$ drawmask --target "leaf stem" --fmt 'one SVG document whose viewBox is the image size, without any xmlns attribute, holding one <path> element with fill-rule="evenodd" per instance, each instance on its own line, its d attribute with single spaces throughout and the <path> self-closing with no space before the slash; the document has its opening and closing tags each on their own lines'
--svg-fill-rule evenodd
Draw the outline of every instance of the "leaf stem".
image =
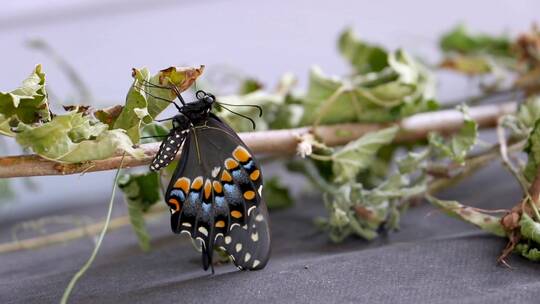
<svg viewBox="0 0 540 304">
<path fill-rule="evenodd" d="M 60 304 L 66 304 L 71 293 L 74 287 L 77 282 L 84 274 L 92 264 L 100 248 L 110 222 L 115 196 L 116 189 L 120 171 L 122 167 L 124 159 L 125 154 L 121 160 L 120 164 L 118 168 L 115 176 L 107 213 L 106 219 L 100 234 L 98 238 L 93 251 L 91 255 L 87 261 L 82 267 L 72 278 L 65 290 L 61 299 Z"/>
<path fill-rule="evenodd" d="M 308 156 L 310 157 L 317 160 L 324 161 L 331 161 L 334 159 L 330 156 L 326 155 L 321 155 L 313 153 Z"/>
<path fill-rule="evenodd" d="M 508 156 L 508 152 L 507 143 L 505 132 L 502 122 L 503 117 L 498 119 L 497 130 L 497 134 L 499 145 L 499 150 L 503 165 L 507 168 L 516 179 L 521 187 L 524 194 L 528 193 L 529 184 L 523 175 L 513 164 L 510 160 Z"/>
</svg>

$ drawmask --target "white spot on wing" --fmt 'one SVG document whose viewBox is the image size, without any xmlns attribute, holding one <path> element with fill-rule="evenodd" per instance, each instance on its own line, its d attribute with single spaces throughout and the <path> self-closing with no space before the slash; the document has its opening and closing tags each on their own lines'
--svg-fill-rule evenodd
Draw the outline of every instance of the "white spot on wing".
<svg viewBox="0 0 540 304">
<path fill-rule="evenodd" d="M 260 263 L 260 261 L 258 260 L 254 260 L 253 264 L 253 268 L 257 267 Z"/>
<path fill-rule="evenodd" d="M 211 173 L 212 175 L 212 177 L 216 178 L 219 173 L 221 168 L 220 166 L 215 166 L 217 167 L 214 167 Z"/>
<path fill-rule="evenodd" d="M 252 234 L 251 235 L 251 239 L 255 242 L 257 242 L 259 238 L 258 235 L 258 233 L 256 232 Z"/>
<path fill-rule="evenodd" d="M 250 260 L 251 256 L 249 252 L 247 253 L 246 253 L 244 258 L 244 262 L 248 262 Z"/>
<path fill-rule="evenodd" d="M 248 217 L 252 211 L 257 207 L 255 206 L 253 206 L 249 208 L 248 211 Z"/>
<path fill-rule="evenodd" d="M 240 252 L 242 249 L 242 245 L 241 243 L 237 243 L 235 246 L 235 248 L 236 252 Z"/>
<path fill-rule="evenodd" d="M 264 218 L 262 214 L 258 214 L 255 219 L 256 221 L 261 222 L 265 219 Z"/>
<path fill-rule="evenodd" d="M 263 185 L 261 185 L 258 190 L 259 196 L 262 196 Z"/>
<path fill-rule="evenodd" d="M 189 227 L 193 226 L 188 222 L 184 222 L 183 224 L 182 222 L 182 226 Z"/>
<path fill-rule="evenodd" d="M 232 240 L 230 236 L 226 236 L 224 240 L 225 240 L 225 244 L 230 244 Z"/>
<path fill-rule="evenodd" d="M 198 231 L 202 234 L 206 236 L 208 236 L 208 232 L 206 228 L 201 226 L 202 227 L 199 227 Z"/>
</svg>

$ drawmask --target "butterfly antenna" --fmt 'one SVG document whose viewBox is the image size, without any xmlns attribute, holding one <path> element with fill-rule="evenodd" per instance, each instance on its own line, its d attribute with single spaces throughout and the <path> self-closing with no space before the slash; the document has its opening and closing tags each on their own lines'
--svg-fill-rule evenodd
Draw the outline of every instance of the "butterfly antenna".
<svg viewBox="0 0 540 304">
<path fill-rule="evenodd" d="M 140 139 L 144 139 L 155 138 L 163 138 L 169 136 L 167 135 L 157 135 L 155 136 L 146 136 L 140 137 Z"/>
<path fill-rule="evenodd" d="M 159 122 L 163 122 L 173 120 L 174 118 L 175 117 L 172 117 L 164 119 L 156 120 L 155 121 Z"/>
<path fill-rule="evenodd" d="M 174 100 L 170 100 L 157 96 L 156 96 L 150 93 L 144 89 L 143 88 L 142 86 L 135 86 L 134 84 L 134 87 L 142 91 L 146 94 L 156 99 L 167 102 L 173 104 L 180 112 L 180 106 L 173 101 Z M 182 102 L 184 105 L 183 101 L 182 99 Z"/>
<path fill-rule="evenodd" d="M 171 90 L 172 89 L 182 104 L 183 105 L 185 106 L 185 102 L 180 92 L 177 87 L 173 85 L 174 86 L 169 87 L 165 86 L 160 86 L 152 83 L 148 81 L 143 79 L 143 82 L 148 86 L 155 88 Z"/>
<path fill-rule="evenodd" d="M 143 83 L 147 86 L 160 89 L 173 90 L 175 94 L 179 99 L 183 106 L 184 104 L 185 106 L 185 102 L 179 91 L 177 87 L 173 85 L 174 86 L 163 86 L 157 85 L 145 79 L 142 79 Z"/>
<path fill-rule="evenodd" d="M 173 90 L 180 101 L 181 102 L 183 106 L 185 106 L 185 102 L 180 92 L 176 86 L 172 86 Z"/>
<path fill-rule="evenodd" d="M 249 104 L 231 104 L 219 102 L 215 101 L 220 105 L 235 106 L 242 106 L 255 108 L 259 110 L 259 117 L 262 117 L 263 113 L 263 108 L 257 105 Z"/>
<path fill-rule="evenodd" d="M 253 129 L 256 129 L 256 122 L 255 124 L 254 120 L 247 116 L 234 111 L 220 104 L 220 108 L 221 107 L 226 110 L 234 114 L 249 120 L 252 123 Z"/>
</svg>

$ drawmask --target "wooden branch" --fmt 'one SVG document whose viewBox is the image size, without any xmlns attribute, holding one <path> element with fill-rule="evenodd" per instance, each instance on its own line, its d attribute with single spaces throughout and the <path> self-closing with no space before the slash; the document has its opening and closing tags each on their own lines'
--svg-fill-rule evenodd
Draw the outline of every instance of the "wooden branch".
<svg viewBox="0 0 540 304">
<path fill-rule="evenodd" d="M 23 156 L 9 156 L 0 158 L 0 178 L 5 178 L 29 176 L 63 175 L 110 170 L 118 168 L 122 157 L 118 155 L 108 159 L 76 164 L 67 164 L 44 159 L 37 155 L 27 155 Z M 401 129 L 396 139 L 397 142 L 406 142 L 425 138 L 429 132 L 434 131 L 446 134 L 457 132 L 463 123 L 463 114 L 456 110 L 444 110 L 417 114 L 406 118 L 396 123 Z M 240 137 L 254 152 L 275 155 L 290 155 L 295 153 L 299 136 L 313 131 L 310 127 L 292 129 L 263 131 L 259 132 L 240 133 Z M 387 127 L 395 123 L 380 124 L 368 124 L 351 123 L 326 126 L 320 126 L 316 127 L 316 133 L 326 145 L 332 146 L 342 145 L 367 133 Z M 499 117 L 516 111 L 517 105 L 514 101 L 502 104 L 477 106 L 469 109 L 469 115 L 483 128 L 495 126 Z M 124 158 L 124 168 L 148 165 L 158 150 L 160 143 L 152 143 L 139 146 L 147 155 L 141 159 L 136 159 L 130 156 Z"/>
</svg>

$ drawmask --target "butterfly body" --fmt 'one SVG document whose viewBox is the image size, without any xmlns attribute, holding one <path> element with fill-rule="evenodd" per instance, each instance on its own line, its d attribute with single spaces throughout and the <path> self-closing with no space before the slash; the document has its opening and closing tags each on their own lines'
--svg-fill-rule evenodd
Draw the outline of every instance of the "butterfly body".
<svg viewBox="0 0 540 304">
<path fill-rule="evenodd" d="M 171 211 L 171 228 L 174 233 L 185 233 L 201 244 L 203 269 L 207 270 L 212 264 L 213 248 L 219 247 L 227 252 L 238 268 L 252 270 L 261 269 L 266 265 L 270 252 L 270 234 L 266 206 L 262 198 L 263 183 L 261 170 L 251 151 L 231 128 L 211 111 L 215 99 L 212 95 L 197 91 L 197 101 L 179 107 L 179 112 L 173 119 L 173 128 L 162 143 L 159 150 L 149 169 L 156 171 L 168 165 L 175 157 L 178 151 L 182 149 L 179 163 L 171 179 L 165 195 L 165 200 Z"/>
</svg>

